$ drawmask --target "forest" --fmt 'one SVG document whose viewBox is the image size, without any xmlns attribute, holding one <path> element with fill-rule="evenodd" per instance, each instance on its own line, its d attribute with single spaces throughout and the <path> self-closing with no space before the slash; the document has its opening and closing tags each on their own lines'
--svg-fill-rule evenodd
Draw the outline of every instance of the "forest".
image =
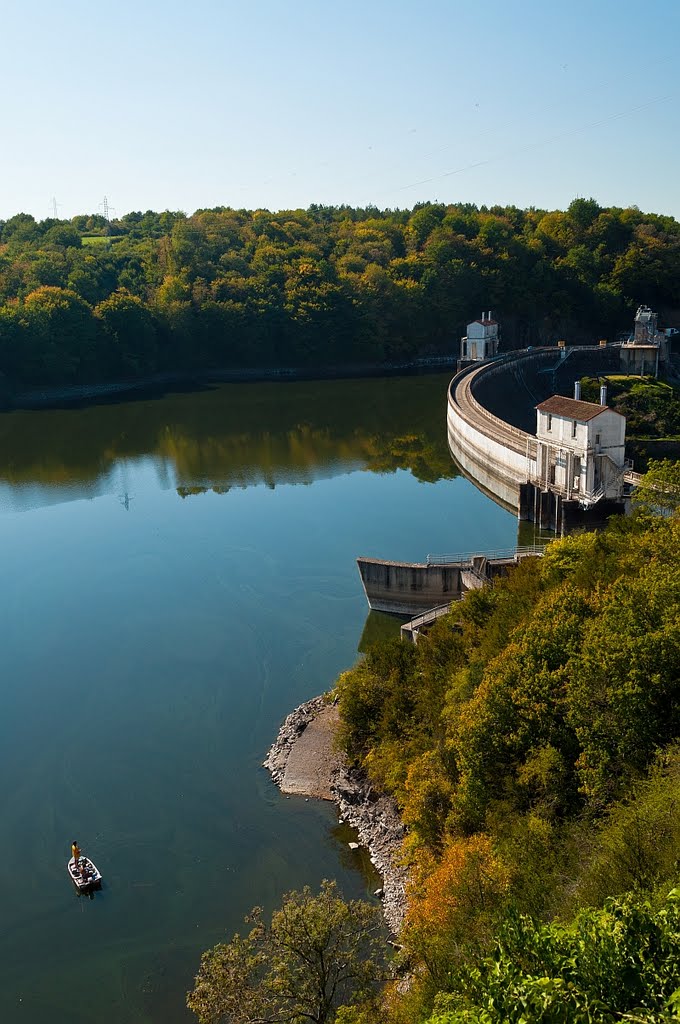
<svg viewBox="0 0 680 1024">
<path fill-rule="evenodd" d="M 155 375 L 251 369 L 357 367 L 454 354 L 467 322 L 491 307 L 501 320 L 505 348 L 567 340 L 572 343 L 611 339 L 630 328 L 635 307 L 644 301 L 667 318 L 680 308 L 680 225 L 673 217 L 599 205 L 595 200 L 578 198 L 564 211 L 424 203 L 409 210 L 317 206 L 282 212 L 236 210 L 224 207 L 194 212 L 133 212 L 111 222 L 99 215 L 39 221 L 24 213 L 0 223 L 0 372 L 7 395 L 39 386 L 63 386 L 134 379 Z"/>
<path fill-rule="evenodd" d="M 415 645 L 396 639 L 375 646 L 337 681 L 343 749 L 376 790 L 393 794 L 407 828 L 403 854 L 410 873 L 406 919 L 393 957 L 375 952 L 375 927 L 365 910 L 360 929 L 351 925 L 359 910 L 338 900 L 335 892 L 289 894 L 270 925 L 205 953 L 189 1003 L 201 1023 L 311 1020 L 344 1024 L 608 1024 L 621 1020 L 646 1024 L 680 1018 L 680 463 L 654 462 L 637 491 L 635 514 L 611 519 L 607 529 L 551 541 L 541 558 L 526 559 L 493 586 L 470 592 Z M 351 966 L 333 1004 L 327 979 L 328 961 Z M 250 1011 L 244 992 L 267 1005 L 264 1013 Z"/>
</svg>

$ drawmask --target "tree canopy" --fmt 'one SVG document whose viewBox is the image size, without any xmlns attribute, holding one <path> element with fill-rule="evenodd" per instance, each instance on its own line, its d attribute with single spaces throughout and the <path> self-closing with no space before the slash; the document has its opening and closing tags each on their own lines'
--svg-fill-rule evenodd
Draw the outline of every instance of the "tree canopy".
<svg viewBox="0 0 680 1024">
<path fill-rule="evenodd" d="M 630 326 L 633 310 L 642 300 L 663 312 L 680 307 L 680 224 L 671 217 L 644 213 L 635 208 L 601 208 L 594 200 L 577 199 L 564 211 L 426 203 L 404 210 L 320 206 L 275 212 L 218 207 L 193 213 L 137 211 L 110 222 L 98 215 L 77 215 L 70 222 L 19 214 L 0 224 L 0 371 L 14 387 L 89 382 L 158 372 L 250 368 L 346 366 L 451 354 L 467 322 L 483 309 L 496 309 L 502 321 L 504 342 L 509 348 L 567 337 L 576 343 L 611 336 Z M 80 299 L 74 342 L 65 330 L 64 307 L 72 304 Z M 52 289 L 50 303 L 44 301 L 44 288 Z"/>
<path fill-rule="evenodd" d="M 202 1024 L 326 1024 L 334 1020 L 338 1006 L 371 998 L 382 978 L 385 952 L 381 915 L 378 908 L 360 900 L 345 902 L 339 895 L 335 883 L 325 881 L 316 895 L 308 888 L 287 894 L 267 925 L 259 908 L 255 909 L 247 920 L 253 926 L 247 936 L 235 935 L 229 943 L 220 944 L 203 954 L 193 990 L 187 995 L 187 1004 Z"/>
<path fill-rule="evenodd" d="M 508 915 L 489 957 L 461 974 L 457 995 L 443 996 L 427 1024 L 607 1024 L 620 1020 L 643 1024 L 677 1020 L 680 1007 L 680 891 L 674 889 L 658 907 L 639 895 L 608 901 L 603 909 L 581 911 L 571 926 L 540 925 L 523 915 Z"/>
</svg>

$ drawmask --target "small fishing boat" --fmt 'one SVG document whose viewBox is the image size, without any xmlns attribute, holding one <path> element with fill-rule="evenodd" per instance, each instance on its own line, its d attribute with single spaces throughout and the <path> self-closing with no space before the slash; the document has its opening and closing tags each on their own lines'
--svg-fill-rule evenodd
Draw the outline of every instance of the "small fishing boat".
<svg viewBox="0 0 680 1024">
<path fill-rule="evenodd" d="M 79 856 L 77 863 L 72 856 L 68 862 L 67 868 L 70 876 L 76 887 L 79 892 L 90 892 L 101 887 L 102 878 L 101 874 L 91 859 L 85 856 Z"/>
</svg>

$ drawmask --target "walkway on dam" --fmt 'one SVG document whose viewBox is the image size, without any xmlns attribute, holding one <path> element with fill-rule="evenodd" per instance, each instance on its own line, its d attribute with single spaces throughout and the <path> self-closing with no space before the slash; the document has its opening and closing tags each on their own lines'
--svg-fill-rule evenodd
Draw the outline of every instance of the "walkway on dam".
<svg viewBox="0 0 680 1024">
<path fill-rule="evenodd" d="M 537 448 L 536 437 L 513 426 L 496 416 L 479 403 L 473 393 L 473 388 L 479 377 L 490 370 L 515 361 L 507 357 L 492 364 L 486 363 L 481 366 L 471 366 L 463 370 L 453 379 L 449 394 L 449 401 L 457 405 L 462 418 L 472 427 L 513 451 L 535 461 Z M 538 354 L 533 352 L 534 357 Z"/>
</svg>

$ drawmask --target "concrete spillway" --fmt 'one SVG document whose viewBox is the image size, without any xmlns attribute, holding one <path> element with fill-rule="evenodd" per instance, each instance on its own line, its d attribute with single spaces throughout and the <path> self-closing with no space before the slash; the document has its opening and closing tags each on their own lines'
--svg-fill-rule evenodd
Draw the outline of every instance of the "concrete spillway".
<svg viewBox="0 0 680 1024">
<path fill-rule="evenodd" d="M 401 615 L 411 615 L 431 608 L 446 601 L 458 600 L 462 595 L 461 566 L 455 564 L 440 566 L 431 566 L 425 563 L 402 563 L 366 558 L 358 558 L 357 563 L 369 607 L 374 610 Z"/>
<path fill-rule="evenodd" d="M 492 555 L 478 554 L 463 556 L 435 562 L 415 563 L 404 563 L 367 558 L 358 558 L 357 563 L 367 601 L 372 610 L 410 616 L 460 599 L 470 590 L 484 586 L 526 557 L 535 557 L 543 552 L 540 548 L 524 548 Z"/>
</svg>

